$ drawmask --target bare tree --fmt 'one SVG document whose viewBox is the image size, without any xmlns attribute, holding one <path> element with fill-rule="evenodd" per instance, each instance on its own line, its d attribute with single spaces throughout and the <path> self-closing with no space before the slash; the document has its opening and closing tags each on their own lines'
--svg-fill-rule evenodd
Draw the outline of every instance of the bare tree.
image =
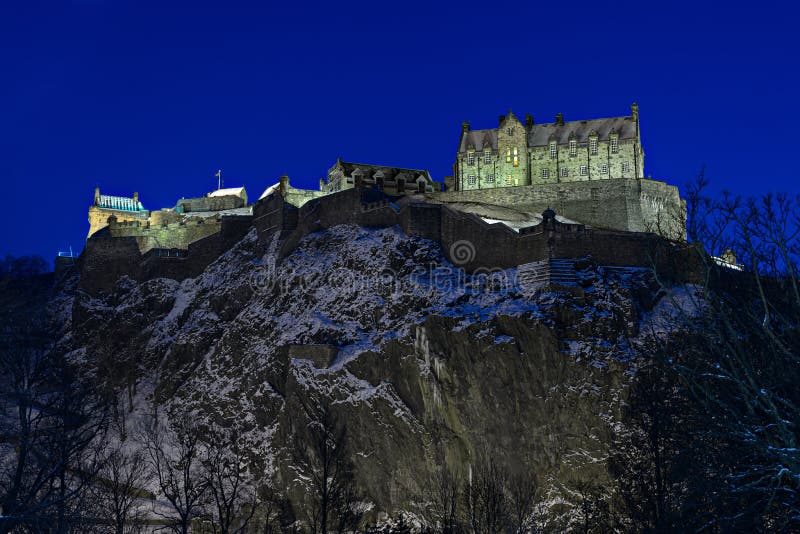
<svg viewBox="0 0 800 534">
<path fill-rule="evenodd" d="M 494 534 L 503 531 L 506 522 L 507 506 L 505 489 L 507 485 L 507 473 L 495 461 L 491 456 L 484 455 L 477 465 L 472 476 L 465 487 L 464 494 L 465 507 L 468 515 L 470 526 L 473 532 L 480 533 Z"/>
<path fill-rule="evenodd" d="M 246 531 L 256 511 L 256 500 L 254 487 L 248 475 L 246 451 L 242 447 L 235 431 L 224 429 L 216 429 L 208 433 L 209 437 L 203 462 L 205 484 L 210 494 L 214 510 L 213 519 L 214 531 L 223 534 L 238 534 Z"/>
<path fill-rule="evenodd" d="M 534 517 L 536 500 L 538 489 L 538 479 L 532 470 L 522 468 L 508 477 L 508 513 L 511 530 L 516 534 L 523 534 L 534 530 L 536 522 Z"/>
<path fill-rule="evenodd" d="M 299 473 L 310 482 L 309 501 L 306 506 L 306 513 L 309 525 L 314 533 L 326 533 L 332 530 L 342 532 L 356 527 L 361 515 L 355 510 L 358 500 L 354 486 L 352 468 L 347 447 L 347 434 L 344 426 L 340 423 L 328 401 L 316 401 L 308 399 L 300 402 L 308 422 L 306 427 L 296 434 L 295 459 Z"/>
<path fill-rule="evenodd" d="M 86 383 L 59 356 L 26 346 L 17 339 L 0 349 L 0 374 L 2 398 L 0 432 L 6 443 L 3 460 L 0 464 L 0 503 L 3 513 L 0 523 L 0 533 L 23 527 L 31 530 L 47 524 L 59 532 L 64 532 L 78 525 L 90 507 L 91 499 L 86 498 L 88 486 L 99 466 L 91 444 L 103 437 L 108 419 L 103 399 Z"/>
<path fill-rule="evenodd" d="M 435 474 L 427 492 L 431 498 L 430 507 L 430 516 L 438 532 L 445 534 L 455 534 L 459 529 L 458 515 L 459 511 L 459 502 L 461 498 L 461 485 L 458 479 L 447 467 L 443 467 L 440 471 Z"/>
<path fill-rule="evenodd" d="M 113 531 L 117 534 L 141 532 L 143 527 L 144 513 L 139 502 L 144 498 L 150 497 L 149 492 L 144 489 L 150 476 L 144 450 L 136 448 L 128 449 L 122 444 L 110 445 L 106 452 L 102 467 L 94 484 L 99 495 L 99 508 L 102 516 L 112 523 Z M 139 444 L 130 444 L 134 447 Z"/>
<path fill-rule="evenodd" d="M 175 513 L 163 516 L 175 521 L 168 527 L 175 533 L 188 534 L 193 519 L 202 514 L 207 488 L 207 481 L 202 477 L 200 431 L 185 415 L 168 428 L 156 419 L 146 422 L 140 433 L 140 438 L 143 443 L 151 469 L 155 475 L 160 491 Z M 157 510 L 155 514 L 164 515 Z"/>
<path fill-rule="evenodd" d="M 798 279 L 800 220 L 800 198 L 786 195 L 767 195 L 759 199 L 744 199 L 727 195 L 715 200 L 704 193 L 707 180 L 696 184 L 689 199 L 690 237 L 702 242 L 706 251 L 718 258 L 726 248 L 735 252 L 736 262 L 707 261 L 702 286 L 693 290 L 701 295 L 701 304 L 683 313 L 690 319 L 674 326 L 673 340 L 680 336 L 685 340 L 678 352 L 674 346 L 655 352 L 680 378 L 705 416 L 691 436 L 702 445 L 705 458 L 693 483 L 712 484 L 706 492 L 706 502 L 693 505 L 704 520 L 704 528 L 731 530 L 794 530 L 800 525 L 800 433 L 796 423 L 800 418 L 800 353 L 800 290 Z"/>
</svg>

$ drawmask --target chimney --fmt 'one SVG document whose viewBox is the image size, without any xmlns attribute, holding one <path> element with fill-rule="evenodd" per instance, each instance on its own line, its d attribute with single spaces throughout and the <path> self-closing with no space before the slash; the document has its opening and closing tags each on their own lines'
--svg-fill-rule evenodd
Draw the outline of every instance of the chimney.
<svg viewBox="0 0 800 534">
<path fill-rule="evenodd" d="M 500 115 L 499 118 L 499 124 L 502 124 L 505 119 L 505 115 Z"/>
<path fill-rule="evenodd" d="M 279 187 L 281 194 L 285 196 L 289 183 L 289 179 L 287 175 L 282 175 L 279 180 Z"/>
<path fill-rule="evenodd" d="M 139 201 L 139 197 L 138 192 L 134 192 L 133 195 L 133 199 L 134 203 L 138 203 Z"/>
<path fill-rule="evenodd" d="M 564 118 L 562 113 L 558 113 L 557 112 L 555 121 L 556 125 L 564 125 Z"/>
<path fill-rule="evenodd" d="M 462 124 L 462 132 L 465 133 L 470 131 L 470 123 L 467 121 L 463 121 Z"/>
<path fill-rule="evenodd" d="M 634 121 L 638 121 L 638 116 L 639 112 L 638 108 L 638 104 L 634 102 L 631 106 L 632 118 L 633 116 Z"/>
<path fill-rule="evenodd" d="M 525 122 L 527 127 L 529 128 L 535 124 L 533 116 L 529 113 L 526 113 L 525 118 Z"/>
<path fill-rule="evenodd" d="M 100 203 L 100 191 L 99 187 L 97 187 L 95 188 L 94 197 L 94 205 L 99 205 Z"/>
</svg>

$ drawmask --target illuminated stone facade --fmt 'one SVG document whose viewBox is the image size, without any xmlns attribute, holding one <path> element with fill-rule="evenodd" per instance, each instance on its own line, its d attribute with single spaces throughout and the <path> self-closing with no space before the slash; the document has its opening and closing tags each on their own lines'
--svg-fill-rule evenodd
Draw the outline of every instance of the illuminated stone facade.
<svg viewBox="0 0 800 534">
<path fill-rule="evenodd" d="M 327 193 L 331 193 L 353 188 L 367 186 L 376 186 L 389 194 L 420 193 L 431 192 L 439 189 L 427 170 L 402 168 L 346 162 L 338 158 L 336 164 L 330 168 L 326 180 L 320 180 L 320 190 Z"/>
<path fill-rule="evenodd" d="M 472 130 L 468 122 L 463 123 L 451 188 L 459 191 L 504 187 L 627 178 L 632 179 L 643 178 L 644 155 L 640 138 L 638 106 L 633 103 L 631 116 L 565 122 L 562 115 L 558 114 L 554 123 L 536 124 L 531 116 L 527 114 L 524 125 L 512 112 L 500 117 L 497 129 Z"/>
</svg>

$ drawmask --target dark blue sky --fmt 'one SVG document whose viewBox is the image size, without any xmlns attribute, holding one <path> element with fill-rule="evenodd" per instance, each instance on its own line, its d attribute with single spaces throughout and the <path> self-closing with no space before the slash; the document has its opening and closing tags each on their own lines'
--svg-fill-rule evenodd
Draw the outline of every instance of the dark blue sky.
<svg viewBox="0 0 800 534">
<path fill-rule="evenodd" d="M 630 102 L 639 102 L 647 172 L 655 178 L 682 185 L 704 165 L 716 188 L 746 194 L 780 191 L 797 193 L 800 56 L 795 13 L 773 3 L 651 2 L 565 1 L 469 2 L 283 2 L 149 2 L 87 0 L 68 2 L 0 2 L 0 153 L 5 213 L 0 254 L 43 254 L 48 260 L 60 249 L 82 247 L 88 227 L 85 216 L 97 183 L 104 193 L 129 196 L 135 189 L 148 209 L 172 206 L 180 196 L 199 196 L 215 188 L 214 171 L 221 167 L 228 186 L 245 185 L 252 199 L 285 172 L 296 186 L 315 187 L 337 156 L 350 160 L 430 169 L 437 181 L 450 171 L 462 120 L 470 120 L 474 128 L 495 127 L 497 116 L 512 108 L 520 116 L 530 111 L 539 122 L 551 122 L 558 111 L 570 120 L 629 114 Z"/>
</svg>

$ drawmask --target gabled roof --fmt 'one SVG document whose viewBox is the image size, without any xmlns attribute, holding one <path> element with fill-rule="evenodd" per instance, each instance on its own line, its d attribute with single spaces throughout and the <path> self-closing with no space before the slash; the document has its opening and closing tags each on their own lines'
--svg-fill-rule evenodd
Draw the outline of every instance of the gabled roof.
<svg viewBox="0 0 800 534">
<path fill-rule="evenodd" d="M 533 125 L 528 137 L 528 146 L 542 146 L 547 145 L 551 137 L 559 144 L 567 144 L 572 134 L 578 142 L 587 142 L 592 131 L 596 133 L 601 140 L 607 140 L 612 130 L 618 133 L 620 139 L 636 139 L 636 124 L 632 117 L 614 117 L 590 120 L 566 122 L 560 125 L 555 123 Z"/>
<path fill-rule="evenodd" d="M 567 144 L 572 136 L 580 143 L 588 141 L 590 133 L 594 131 L 601 140 L 608 140 L 610 133 L 615 130 L 621 139 L 636 139 L 636 123 L 632 117 L 627 116 L 578 121 L 570 121 L 562 124 L 550 123 L 533 125 L 528 134 L 528 146 L 546 146 L 551 138 L 559 144 Z M 466 152 L 471 145 L 477 152 L 486 149 L 497 150 L 498 146 L 497 142 L 498 128 L 479 130 L 472 130 L 462 135 L 458 152 Z"/>
<path fill-rule="evenodd" d="M 246 196 L 246 191 L 244 187 L 238 187 L 234 188 L 229 188 L 219 189 L 212 192 L 208 193 L 207 197 L 232 196 L 242 196 L 244 193 Z"/>
<path fill-rule="evenodd" d="M 376 172 L 382 172 L 385 178 L 392 178 L 403 173 L 411 175 L 415 178 L 420 175 L 424 176 L 427 181 L 434 183 L 428 170 L 422 169 L 416 169 L 393 167 L 379 165 L 358 163 L 350 162 L 338 161 L 337 164 L 341 165 L 345 176 L 352 176 L 353 172 L 357 170 L 362 171 L 364 176 L 372 177 Z"/>
<path fill-rule="evenodd" d="M 475 130 L 470 131 L 463 135 L 461 146 L 459 152 L 466 152 L 471 145 L 478 151 L 482 151 L 485 148 L 489 148 L 493 150 L 497 150 L 497 139 L 498 129 Z"/>
</svg>

